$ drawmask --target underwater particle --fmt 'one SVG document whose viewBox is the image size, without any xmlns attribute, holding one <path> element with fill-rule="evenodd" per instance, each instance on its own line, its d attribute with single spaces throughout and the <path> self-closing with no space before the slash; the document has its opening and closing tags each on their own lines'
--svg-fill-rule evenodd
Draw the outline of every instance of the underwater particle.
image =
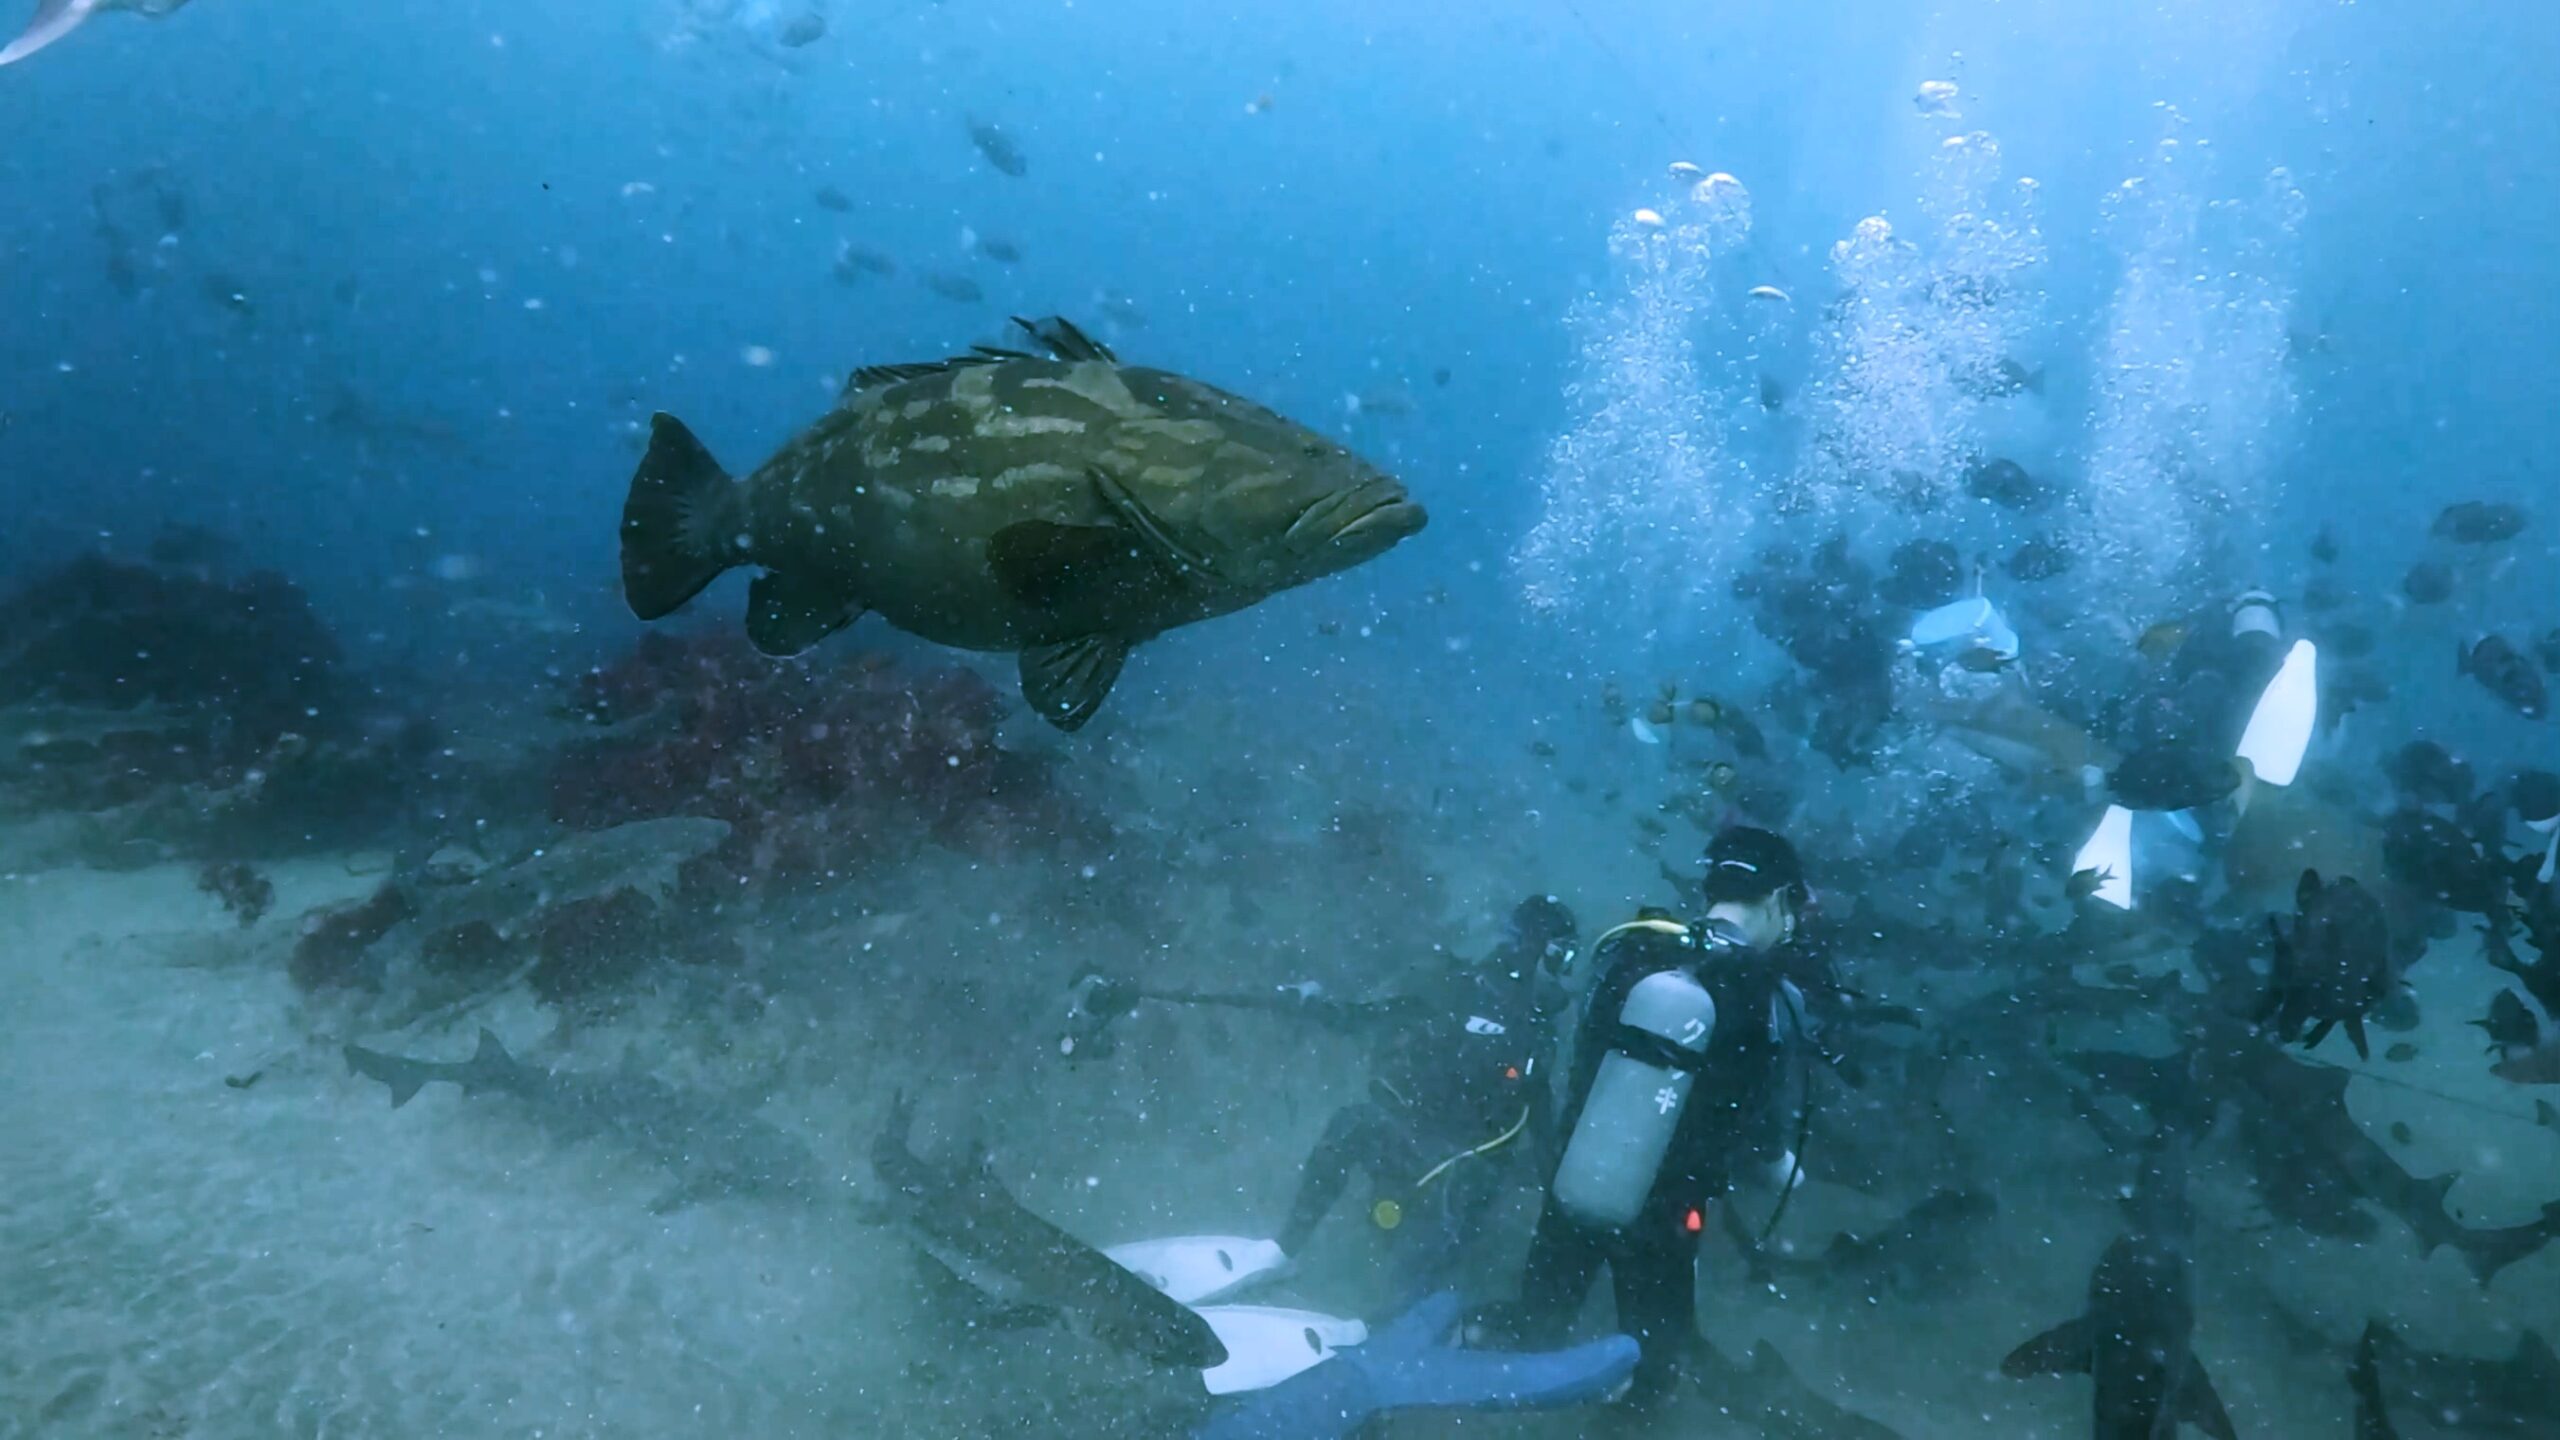
<svg viewBox="0 0 2560 1440">
<path fill-rule="evenodd" d="M 741 362 L 753 368 L 762 368 L 771 366 L 776 360 L 775 352 L 768 347 L 760 345 L 750 345 L 743 348 L 740 354 Z"/>
<path fill-rule="evenodd" d="M 1922 81 L 1914 97 L 1914 105 L 1923 115 L 1950 116 L 1954 114 L 1954 105 L 1958 95 L 1958 87 L 1951 82 L 1940 80 Z"/>
<path fill-rule="evenodd" d="M 1254 116 L 1268 113 L 1275 103 L 1272 95 L 1268 92 L 1261 92 L 1246 103 L 1244 110 L 1247 115 Z"/>
<path fill-rule="evenodd" d="M 1108 321 L 1129 328 L 1144 328 L 1148 321 L 1143 310 L 1133 298 L 1124 292 L 1113 289 L 1106 289 L 1096 293 L 1093 299 L 1095 306 Z"/>
<path fill-rule="evenodd" d="M 1785 290 L 1773 285 L 1762 284 L 1753 287 L 1746 292 L 1746 298 L 1779 303 L 1787 303 L 1791 299 Z"/>
<path fill-rule="evenodd" d="M 1450 367 L 1444 366 L 1438 366 L 1432 372 L 1432 381 L 1435 387 L 1445 387 L 1451 382 L 1452 374 Z"/>
<path fill-rule="evenodd" d="M 2041 367 L 2031 369 L 2013 357 L 2003 356 L 1998 361 L 1957 379 L 1957 389 L 1970 398 L 1985 400 L 2005 399 L 2024 393 L 2042 395 L 2045 387 L 2045 370 Z"/>
</svg>

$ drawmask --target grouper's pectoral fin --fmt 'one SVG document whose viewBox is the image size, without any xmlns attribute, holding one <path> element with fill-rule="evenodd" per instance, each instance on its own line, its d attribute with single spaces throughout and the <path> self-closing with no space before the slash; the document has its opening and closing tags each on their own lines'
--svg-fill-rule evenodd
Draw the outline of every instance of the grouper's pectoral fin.
<svg viewBox="0 0 2560 1440">
<path fill-rule="evenodd" d="M 1181 542 L 1172 532 L 1121 480 L 1098 468 L 1088 469 L 1089 477 L 1107 508 L 1136 534 L 1156 560 L 1192 584 L 1203 585 L 1215 584 L 1221 579 L 1207 556 Z"/>
<path fill-rule="evenodd" d="M 750 584 L 746 633 L 757 650 L 771 657 L 796 655 L 856 620 L 864 610 L 860 603 L 845 596 L 836 585 L 799 578 L 783 572 L 765 572 Z"/>
<path fill-rule="evenodd" d="M 1174 580 L 1129 531 L 1116 527 L 1059 524 L 1041 519 L 1012 523 L 989 538 L 989 568 L 1009 596 L 1019 604 L 1042 611 L 1081 609 L 1094 613 L 1145 605 L 1174 589 Z"/>
<path fill-rule="evenodd" d="M 1091 635 L 1060 643 L 1023 649 L 1019 655 L 1021 683 L 1025 699 L 1044 721 L 1063 731 L 1072 732 L 1081 728 L 1098 710 L 1121 672 L 1131 648 L 1129 642 L 1118 637 Z"/>
</svg>

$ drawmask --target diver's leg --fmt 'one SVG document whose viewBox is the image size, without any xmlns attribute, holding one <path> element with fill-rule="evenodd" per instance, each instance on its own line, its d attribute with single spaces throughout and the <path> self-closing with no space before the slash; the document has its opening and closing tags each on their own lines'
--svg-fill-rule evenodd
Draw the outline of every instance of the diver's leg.
<svg viewBox="0 0 2560 1440">
<path fill-rule="evenodd" d="M 1503 1320 L 1504 1340 L 1511 1345 L 1538 1348 L 1556 1345 L 1569 1332 L 1604 1257 L 1603 1239 L 1565 1215 L 1550 1197 L 1542 1210 L 1531 1245 L 1518 1304 Z"/>
<path fill-rule="evenodd" d="M 1685 1230 L 1649 1215 L 1610 1253 L 1617 1329 L 1637 1339 L 1641 1352 L 1629 1397 L 1631 1404 L 1646 1406 L 1662 1403 L 1675 1388 L 1696 1331 L 1696 1242 Z"/>
<path fill-rule="evenodd" d="M 1300 1182 L 1285 1227 L 1277 1238 L 1284 1254 L 1298 1256 L 1320 1222 L 1346 1188 L 1353 1171 L 1366 1163 L 1368 1152 L 1374 1147 L 1375 1107 L 1365 1102 L 1342 1108 L 1334 1114 L 1302 1167 Z"/>
</svg>

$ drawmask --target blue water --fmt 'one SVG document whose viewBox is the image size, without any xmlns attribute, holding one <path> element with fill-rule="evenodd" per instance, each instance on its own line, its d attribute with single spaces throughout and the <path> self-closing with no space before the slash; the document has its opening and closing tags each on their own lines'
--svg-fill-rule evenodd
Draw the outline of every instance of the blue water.
<svg viewBox="0 0 2560 1440">
<path fill-rule="evenodd" d="M 627 1046 L 788 1116 L 855 1173 L 885 1090 L 935 1090 L 1012 1144 L 1025 1200 L 1088 1228 L 1253 1230 L 1334 1104 L 1358 1095 L 1360 1052 L 1162 1015 L 1102 1078 L 1062 1078 L 1041 1054 L 1058 989 L 1080 963 L 1170 984 L 1347 986 L 1493 940 L 1493 916 L 1531 890 L 1570 898 L 1590 928 L 1665 897 L 1658 864 L 1692 865 L 1694 728 L 1649 747 L 1626 724 L 1666 682 L 1756 715 L 1834 914 L 1861 892 L 1923 928 L 1971 901 L 1887 873 L 1891 844 L 1962 797 L 1993 810 L 2034 873 L 2040 925 L 2088 818 L 2073 804 L 2029 801 L 1904 712 L 1849 764 L 1807 742 L 1832 697 L 1758 630 L 1732 583 L 1774 547 L 1848 534 L 1870 565 L 1921 533 L 1991 559 L 1992 592 L 2066 716 L 2089 724 L 2145 628 L 2266 585 L 2323 641 L 2351 621 L 2379 638 L 2360 670 L 2390 689 L 2322 742 L 2323 793 L 2369 820 L 2390 807 L 2375 761 L 2414 734 L 2446 742 L 2485 780 L 2556 762 L 2548 721 L 2457 677 L 2455 647 L 2495 629 L 2527 649 L 2560 622 L 2546 433 L 2560 391 L 2560 15 L 2335 0 L 1983 1 L 1914 7 L 1503 0 L 1463 7 L 657 0 L 612 7 L 251 4 L 97 18 L 0 76 L 0 593 L 89 552 L 137 558 L 172 525 L 222 537 L 230 571 L 272 567 L 309 595 L 368 711 L 433 714 L 439 754 L 352 831 L 209 841 L 145 811 L 108 855 L 13 790 L 0 854 L 20 1001 L 9 1043 L 56 1113 L 13 1107 L 0 1153 L 64 1178 L 10 1198 L 0 1236 L 42 1251 L 0 1364 L 0 1434 L 940 1434 L 1024 1425 L 1066 1379 L 1008 1370 L 983 1412 L 966 1410 L 976 1357 L 909 1331 L 898 1256 L 796 1212 L 732 1236 L 724 1211 L 673 1221 L 675 1259 L 648 1250 L 647 1185 L 541 1148 L 528 1131 L 493 1138 L 458 1104 L 428 1112 L 442 1147 L 471 1158 L 434 1204 L 522 1243 L 503 1263 L 459 1258 L 412 1300 L 476 1307 L 467 1336 L 394 1304 L 342 1369 L 309 1361 L 368 1310 L 365 1255 L 447 1173 L 336 1072 L 334 1041 L 460 1054 L 490 1016 L 609 1067 Z M 1006 744 L 1122 837 L 1094 854 L 928 848 L 763 908 L 700 911 L 752 956 L 752 981 L 660 983 L 645 964 L 629 998 L 557 1030 L 558 997 L 495 987 L 452 1012 L 312 999 L 284 978 L 306 915 L 360 897 L 407 848 L 550 844 L 541 775 L 577 676 L 631 652 L 616 556 L 619 509 L 654 410 L 679 414 L 734 471 L 823 413 L 849 370 L 1000 340 L 1007 316 L 1059 315 L 1318 428 L 1398 475 L 1431 526 L 1381 560 L 1144 646 L 1090 731 L 1058 736 L 1021 715 L 1003 657 L 982 661 L 888 634 L 876 621 L 829 644 L 974 666 L 1006 697 Z M 1874 1316 L 1759 1305 L 1730 1257 L 1710 1258 L 1707 1332 L 1738 1352 L 1753 1332 L 1808 1338 L 1799 1369 L 1907 1434 L 2078 1434 L 2083 1392 L 1988 1378 L 2005 1350 L 2067 1306 L 2102 1239 L 2105 1186 L 2086 1166 L 2025 1165 L 2001 1198 L 2014 1281 L 1960 1313 L 1886 1315 L 1888 1337 L 1931 1333 L 1869 1368 Z M 2423 1268 L 2387 1216 L 2363 1246 L 2247 1239 L 2265 1222 L 2231 1205 L 2201 1340 L 2246 1434 L 2348 1434 L 2338 1374 L 2367 1311 L 2442 1349 L 2505 1354 L 2519 1328 L 2554 1326 L 2549 1256 L 2479 1294 L 2443 1257 Z M 2459 1169 L 2473 1223 L 2520 1224 L 2560 1191 L 2560 1133 L 2531 1125 L 2533 1088 L 2490 1079 L 2462 1024 L 2498 989 L 2464 921 L 2414 979 L 2426 1074 L 2352 1092 L 2368 1130 L 2413 1126 L 2419 1174 Z M 198 1055 L 276 1067 L 247 1119 L 171 1121 Z M 236 857 L 273 871 L 274 915 L 238 931 L 195 888 L 196 865 Z M 1950 1121 L 1971 1172 L 2007 1143 L 2016 1095 L 1974 1076 Z M 1963 493 L 1965 467 L 2009 455 L 2065 493 L 2033 518 Z M 137 1278 L 184 1270 L 183 1256 L 239 1257 L 310 1240 L 290 1284 L 206 1260 L 206 1294 Z M 2487 551 L 2426 528 L 2448 504 L 2510 502 L 2524 533 Z M 574 1397 L 538 1397 L 583 1336 L 623 1336 Z M 1926 1191 L 1809 1204 L 1803 1244 Z M 1478 1281 L 1509 1285 L 1535 1188 L 1514 1197 Z M 2053 539 L 2077 562 L 2050 582 L 2004 574 L 2017 546 Z M 778 1311 L 725 1287 L 751 1251 L 760 1273 L 801 1276 Z M 1959 984 L 1863 971 L 1879 993 L 1927 1005 Z M 2456 568 L 2444 605 L 2400 598 L 2421 559 Z M 723 580 L 688 613 L 727 633 L 744 584 Z M 1080 1193 L 1080 1167 L 1192 1178 Z M 1363 1263 L 1313 1264 L 1309 1290 L 1360 1294 Z M 2321 1339 L 2283 1338 L 2268 1307 L 2320 1312 Z M 1025 172 L 1003 173 L 969 128 L 998 126 Z M 1978 377 L 2013 361 L 2036 388 L 1986 395 Z M 2324 575 L 2351 597 L 2318 620 L 2305 591 Z M 82 986 L 82 963 L 169 968 Z M 1937 932 L 1952 952 L 1979 939 L 1969 918 Z"/>
</svg>

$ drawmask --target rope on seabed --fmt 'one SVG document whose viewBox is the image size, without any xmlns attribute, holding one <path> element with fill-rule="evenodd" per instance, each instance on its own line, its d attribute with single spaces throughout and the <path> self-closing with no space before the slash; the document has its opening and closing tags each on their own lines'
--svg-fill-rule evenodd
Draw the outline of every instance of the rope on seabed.
<svg viewBox="0 0 2560 1440">
<path fill-rule="evenodd" d="M 2433 1098 L 2455 1106 L 2539 1128 L 2545 1128 L 2534 1115 L 2521 1115 L 2481 1101 L 2445 1092 L 2370 1070 L 2351 1068 L 2338 1063 L 2309 1056 L 2297 1056 L 2302 1063 L 2347 1074 L 2353 1078 L 2366 1078 L 2381 1084 Z"/>
</svg>

